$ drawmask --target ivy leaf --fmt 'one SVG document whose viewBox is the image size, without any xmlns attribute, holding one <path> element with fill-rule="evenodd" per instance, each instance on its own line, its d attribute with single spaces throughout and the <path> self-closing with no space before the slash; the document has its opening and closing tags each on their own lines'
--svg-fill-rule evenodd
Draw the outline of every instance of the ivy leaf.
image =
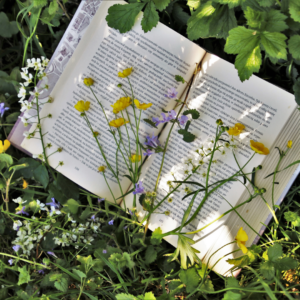
<svg viewBox="0 0 300 300">
<path fill-rule="evenodd" d="M 149 264 L 155 261 L 157 257 L 157 253 L 153 245 L 149 245 L 151 246 L 148 246 L 146 251 L 145 254 L 145 263 L 148 264 Z"/>
<path fill-rule="evenodd" d="M 293 57 L 295 59 L 300 60 L 300 51 L 299 53 L 300 46 L 300 35 L 295 35 L 291 37 L 288 42 L 288 47 L 289 51 Z"/>
<path fill-rule="evenodd" d="M 283 253 L 282 250 L 282 246 L 279 244 L 275 244 L 269 248 L 267 252 L 269 260 L 273 262 L 276 262 L 279 258 L 280 257 L 281 257 Z"/>
<path fill-rule="evenodd" d="M 300 105 L 300 78 L 298 78 L 296 82 L 295 82 L 293 86 L 293 90 L 295 95 L 295 100 L 298 105 Z"/>
<path fill-rule="evenodd" d="M 23 268 L 18 267 L 18 271 L 20 272 L 18 282 L 18 283 L 16 284 L 21 285 L 24 283 L 28 283 L 30 280 L 30 275 L 28 271 L 27 270 L 26 264 L 25 266 L 21 267 Z"/>
<path fill-rule="evenodd" d="M 108 26 L 119 30 L 121 34 L 131 30 L 135 22 L 135 20 L 140 11 L 144 8 L 145 4 L 146 3 L 132 3 L 128 4 L 116 4 L 112 6 L 108 9 L 108 14 L 106 18 L 106 19 Z"/>
<path fill-rule="evenodd" d="M 195 109 L 188 109 L 190 110 L 185 110 L 183 113 L 183 115 L 187 115 L 191 114 L 193 119 L 198 119 L 200 117 L 200 113 Z"/>
<path fill-rule="evenodd" d="M 272 279 L 274 276 L 275 272 L 275 268 L 273 263 L 269 261 L 267 261 L 263 263 L 260 266 L 260 270 L 263 276 L 264 277 L 268 280 Z"/>
<path fill-rule="evenodd" d="M 292 19 L 293 19 L 298 22 L 300 22 L 300 2 L 297 0 L 290 0 L 289 3 L 289 11 Z"/>
<path fill-rule="evenodd" d="M 190 268 L 186 270 L 184 270 L 182 269 L 179 274 L 179 276 L 182 282 L 186 285 L 186 289 L 187 293 L 189 293 L 193 291 L 198 285 L 200 280 L 200 278 L 195 268 Z"/>
<path fill-rule="evenodd" d="M 245 12 L 245 16 L 247 20 L 247 25 L 254 29 L 262 31 L 274 32 L 278 32 L 283 31 L 288 28 L 288 26 L 285 22 L 286 18 L 288 17 L 281 13 L 277 10 L 271 10 L 268 12 L 262 12 L 256 11 L 248 7 L 246 11 Z"/>
<path fill-rule="evenodd" d="M 143 18 L 141 22 L 142 29 L 143 29 L 145 33 L 152 30 L 153 28 L 157 26 L 159 20 L 159 16 L 154 4 L 151 0 L 147 5 L 144 11 Z"/>
<path fill-rule="evenodd" d="M 47 0 L 33 0 L 33 6 L 39 8 L 43 7 L 47 5 Z"/>
<path fill-rule="evenodd" d="M 287 57 L 286 45 L 285 41 L 287 38 L 284 34 L 277 32 L 269 32 L 265 31 L 260 34 L 261 40 L 261 42 L 266 52 L 270 56 L 274 58 L 287 60 Z"/>
<path fill-rule="evenodd" d="M 170 2 L 170 0 L 153 0 L 154 3 L 157 9 L 161 11 L 165 9 L 168 5 Z"/>
<path fill-rule="evenodd" d="M 218 3 L 223 4 L 227 4 L 229 8 L 233 8 L 241 5 L 242 1 L 243 0 L 217 0 Z"/>
<path fill-rule="evenodd" d="M 17 34 L 19 31 L 17 24 L 15 21 L 10 22 L 7 16 L 4 12 L 0 12 L 0 36 L 5 37 L 3 38 L 8 38 L 12 37 L 13 34 Z"/>
</svg>

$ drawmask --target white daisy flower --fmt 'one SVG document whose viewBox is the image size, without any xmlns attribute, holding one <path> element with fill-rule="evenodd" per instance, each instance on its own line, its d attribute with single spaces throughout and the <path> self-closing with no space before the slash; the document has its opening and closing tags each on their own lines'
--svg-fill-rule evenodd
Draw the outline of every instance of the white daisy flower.
<svg viewBox="0 0 300 300">
<path fill-rule="evenodd" d="M 22 204 L 28 201 L 26 200 L 22 201 L 24 200 L 20 197 L 16 198 L 18 199 L 12 199 L 12 201 L 16 202 L 14 203 Z"/>
</svg>

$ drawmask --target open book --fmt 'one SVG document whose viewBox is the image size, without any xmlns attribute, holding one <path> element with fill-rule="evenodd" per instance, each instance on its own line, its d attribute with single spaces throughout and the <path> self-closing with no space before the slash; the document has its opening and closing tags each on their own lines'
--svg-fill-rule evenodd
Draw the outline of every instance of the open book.
<svg viewBox="0 0 300 300">
<path fill-rule="evenodd" d="M 256 176 L 256 181 L 261 188 L 266 188 L 265 198 L 271 203 L 271 190 L 272 178 L 263 179 L 267 175 L 272 173 L 278 160 L 278 151 L 274 148 L 286 149 L 287 140 L 293 140 L 293 146 L 281 164 L 281 169 L 298 158 L 300 147 L 298 129 L 300 125 L 299 113 L 292 95 L 254 76 L 242 84 L 233 65 L 215 56 L 208 53 L 197 45 L 160 23 L 150 32 L 145 35 L 140 26 L 142 12 L 138 17 L 135 25 L 131 31 L 125 34 L 108 27 L 105 19 L 109 7 L 121 1 L 109 1 L 101 3 L 64 70 L 50 94 L 55 101 L 51 104 L 46 104 L 41 111 L 41 118 L 52 113 L 52 118 L 44 118 L 42 122 L 43 132 L 48 132 L 44 139 L 58 147 L 63 147 L 64 151 L 49 157 L 50 166 L 56 167 L 61 160 L 65 164 L 58 170 L 64 175 L 89 191 L 107 199 L 111 199 L 110 193 L 103 177 L 97 170 L 99 166 L 105 164 L 93 136 L 89 132 L 86 124 L 74 107 L 79 99 L 91 101 L 91 108 L 88 112 L 93 129 L 100 133 L 99 139 L 110 162 L 114 165 L 116 146 L 102 112 L 91 92 L 82 83 L 84 77 L 92 77 L 95 81 L 93 90 L 103 105 L 110 120 L 115 118 L 110 106 L 123 95 L 117 85 L 121 82 L 126 90 L 130 88 L 127 82 L 117 77 L 117 72 L 132 66 L 135 70 L 130 76 L 136 98 L 143 102 L 150 103 L 154 105 L 143 113 L 142 119 L 160 115 L 162 109 L 169 111 L 175 107 L 176 101 L 165 97 L 168 88 L 175 87 L 179 95 L 183 96 L 186 86 L 175 81 L 173 75 L 179 75 L 188 80 L 192 78 L 197 64 L 201 66 L 188 95 L 188 106 L 200 111 L 200 118 L 191 125 L 192 132 L 198 137 L 193 143 L 188 144 L 182 141 L 182 137 L 174 130 L 168 149 L 158 191 L 158 201 L 168 192 L 167 181 L 172 180 L 171 174 L 182 159 L 194 154 L 199 145 L 215 134 L 216 119 L 222 119 L 226 125 L 231 126 L 237 122 L 244 124 L 248 133 L 244 141 L 235 152 L 240 165 L 244 165 L 253 153 L 248 144 L 249 139 L 263 142 L 270 150 L 269 156 L 255 155 L 244 171 L 249 172 L 260 163 L 264 167 Z M 248 228 L 236 212 L 233 212 L 191 238 L 201 241 L 194 245 L 200 252 L 199 256 L 205 264 L 211 254 L 224 245 L 233 240 L 239 228 L 243 226 L 249 237 L 247 247 L 255 240 L 257 234 Z M 201 228 L 234 206 L 248 199 L 247 189 L 240 182 L 231 182 L 210 197 L 199 213 L 197 219 L 186 228 L 186 232 Z M 164 233 L 178 227 L 189 201 L 178 193 L 174 193 L 172 202 L 165 202 L 151 218 L 149 229 L 160 227 Z M 257 197 L 251 202 L 238 209 L 238 213 L 258 232 L 270 213 L 263 201 Z M 141 179 L 147 191 L 153 189 L 161 159 L 161 153 L 152 155 L 143 165 Z M 232 153 L 214 168 L 216 181 L 225 178 L 238 169 Z M 275 187 L 275 200 L 279 200 L 286 187 L 290 183 L 297 166 L 293 166 L 286 171 L 279 173 L 275 180 L 281 183 Z M 162 132 L 162 124 L 156 129 L 151 127 L 146 123 L 142 123 L 140 129 L 141 135 L 151 134 L 160 135 L 160 141 L 164 145 L 169 125 Z M 36 139 L 23 139 L 20 146 L 31 154 L 43 153 L 40 141 Z M 237 245 L 231 244 L 220 251 L 210 259 L 209 265 L 213 266 L 216 260 L 235 249 Z M 213 268 L 224 275 L 231 267 L 224 259 Z M 130 180 L 120 175 L 121 185 L 124 192 L 130 188 Z M 118 190 L 118 185 L 114 178 L 107 176 L 112 190 Z M 166 239 L 176 247 L 176 236 L 171 236 Z M 125 200 L 127 208 L 132 206 L 132 199 L 130 195 Z M 19 144 L 13 139 L 18 130 L 14 129 L 10 139 L 14 145 Z M 193 212 L 202 199 L 200 193 L 194 204 Z M 120 158 L 119 170 L 125 174 L 125 166 Z M 242 255 L 241 252 L 226 256 L 226 259 Z M 141 216 L 145 213 L 139 203 L 137 208 Z M 166 210 L 170 212 L 169 216 L 163 215 Z M 193 179 L 200 181 L 199 176 Z"/>
</svg>

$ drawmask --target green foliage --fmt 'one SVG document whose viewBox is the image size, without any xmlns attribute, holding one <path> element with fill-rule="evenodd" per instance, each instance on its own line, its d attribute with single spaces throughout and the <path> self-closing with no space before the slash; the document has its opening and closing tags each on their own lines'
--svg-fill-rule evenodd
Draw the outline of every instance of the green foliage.
<svg viewBox="0 0 300 300">
<path fill-rule="evenodd" d="M 198 119 L 200 117 L 200 113 L 195 109 L 188 109 L 190 110 L 185 110 L 183 113 L 183 115 L 187 115 L 191 114 L 192 118 L 194 119 Z"/>
<path fill-rule="evenodd" d="M 159 16 L 156 10 L 154 3 L 151 0 L 146 6 L 141 24 L 144 31 L 145 32 L 151 31 L 152 28 L 156 27 L 156 24 L 157 26 L 159 20 Z"/>
<path fill-rule="evenodd" d="M 288 42 L 288 47 L 289 51 L 293 57 L 295 59 L 300 60 L 300 51 L 299 53 L 300 46 L 300 35 L 295 35 L 291 37 Z"/>
<path fill-rule="evenodd" d="M 187 293 L 189 293 L 191 292 L 197 287 L 200 280 L 200 278 L 195 268 L 188 268 L 190 269 L 180 271 L 179 276 L 182 282 L 186 285 L 186 289 Z"/>
<path fill-rule="evenodd" d="M 179 75 L 175 75 L 175 79 L 178 83 L 179 82 L 185 83 L 185 81 L 183 77 Z"/>
<path fill-rule="evenodd" d="M 28 283 L 30 281 L 30 277 L 29 270 L 27 270 L 27 266 L 26 265 L 21 268 L 19 266 L 18 271 L 20 272 L 19 274 L 18 285 L 23 285 L 21 284 Z"/>
<path fill-rule="evenodd" d="M 48 187 L 49 179 L 47 168 L 43 165 L 39 165 L 33 172 L 33 177 L 34 175 L 35 180 L 42 184 L 44 188 Z"/>
<path fill-rule="evenodd" d="M 287 222 L 291 222 L 293 226 L 300 226 L 300 217 L 297 212 L 296 212 L 289 211 L 284 213 L 284 216 Z"/>
<path fill-rule="evenodd" d="M 9 38 L 13 36 L 11 35 L 17 34 L 19 30 L 18 29 L 17 24 L 14 20 L 10 22 L 7 16 L 4 12 L 0 12 L 0 36 L 4 37 L 5 38 Z"/>
</svg>

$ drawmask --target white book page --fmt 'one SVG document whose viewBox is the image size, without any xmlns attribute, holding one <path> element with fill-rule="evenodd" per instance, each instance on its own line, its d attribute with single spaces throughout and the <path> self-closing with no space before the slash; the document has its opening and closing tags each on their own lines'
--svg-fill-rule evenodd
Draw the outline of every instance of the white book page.
<svg viewBox="0 0 300 300">
<path fill-rule="evenodd" d="M 190 108 L 197 109 L 200 113 L 200 118 L 196 121 L 192 121 L 191 130 L 197 137 L 195 141 L 189 144 L 182 141 L 182 137 L 174 129 L 173 136 L 169 143 L 161 178 L 158 187 L 158 198 L 159 202 L 169 191 L 167 181 L 174 181 L 174 175 L 178 181 L 183 179 L 181 175 L 177 175 L 174 171 L 182 158 L 193 157 L 197 148 L 210 137 L 215 136 L 216 124 L 216 119 L 221 118 L 226 126 L 231 126 L 238 122 L 246 126 L 245 130 L 248 134 L 235 152 L 240 165 L 244 165 L 254 152 L 250 148 L 249 143 L 250 139 L 261 142 L 270 149 L 281 130 L 285 125 L 296 106 L 294 96 L 254 76 L 247 81 L 241 83 L 233 65 L 211 54 L 206 54 L 202 64 L 202 69 L 198 75 L 188 97 Z M 224 198 L 234 207 L 246 188 L 239 182 L 230 182 L 221 188 L 208 199 L 194 221 L 185 228 L 186 232 L 195 230 L 203 227 L 231 208 Z M 173 201 L 170 203 L 166 200 L 151 218 L 149 228 L 153 230 L 160 226 L 163 232 L 169 231 L 179 226 L 184 212 L 190 202 L 191 196 L 185 200 L 181 200 L 183 196 L 178 191 L 172 195 Z M 226 240 L 220 237 L 218 228 L 223 228 L 228 215 L 191 238 L 195 240 L 203 238 L 195 247 L 202 252 L 199 257 L 203 258 L 210 248 L 214 245 L 216 240 L 220 241 L 219 247 L 235 239 L 232 235 Z M 144 187 L 153 189 L 161 162 L 162 153 L 153 155 L 143 168 L 142 178 Z M 226 158 L 222 158 L 220 163 L 212 166 L 212 172 L 216 174 L 211 182 L 227 178 L 238 170 L 235 160 L 230 151 Z M 256 154 L 244 170 L 246 173 L 251 172 L 253 168 L 263 163 L 265 156 Z M 199 174 L 194 174 L 191 180 L 201 183 L 202 174 L 207 171 L 207 164 L 199 169 Z M 160 138 L 161 144 L 165 141 L 171 124 L 167 126 Z M 202 200 L 203 194 L 199 194 L 194 203 L 193 212 Z M 176 246 L 176 236 L 169 236 L 167 240 Z M 138 209 L 142 217 L 145 213 L 138 203 Z M 169 211 L 171 216 L 165 216 L 164 211 Z M 188 185 L 193 191 L 197 188 Z M 228 137 L 227 133 L 224 137 Z"/>
<path fill-rule="evenodd" d="M 41 122 L 43 131 L 48 133 L 45 136 L 45 142 L 51 142 L 54 147 L 63 147 L 64 151 L 49 157 L 49 162 L 52 167 L 56 167 L 60 161 L 64 161 L 64 166 L 57 169 L 64 175 L 88 190 L 108 200 L 113 201 L 102 174 L 97 172 L 97 168 L 105 163 L 98 149 L 97 144 L 80 114 L 74 107 L 78 100 L 87 100 L 91 102 L 91 108 L 87 113 L 94 131 L 100 132 L 98 139 L 111 165 L 115 167 L 115 160 L 116 144 L 107 124 L 103 113 L 89 89 L 83 83 L 83 77 L 91 77 L 96 81 L 92 88 L 99 100 L 103 105 L 109 120 L 115 119 L 111 105 L 125 94 L 116 86 L 121 82 L 125 90 L 130 93 L 130 87 L 126 79 L 122 79 L 117 76 L 118 72 L 132 66 L 134 70 L 130 78 L 134 89 L 135 97 L 142 102 L 153 103 L 152 107 L 142 113 L 142 118 L 150 118 L 159 114 L 162 108 L 169 110 L 174 106 L 174 102 L 164 96 L 170 87 L 176 87 L 179 93 L 183 92 L 184 86 L 180 86 L 174 79 L 175 74 L 181 75 L 187 80 L 192 76 L 195 66 L 205 54 L 204 50 L 164 25 L 159 23 L 152 31 L 146 34 L 142 31 L 140 23 L 142 16 L 142 12 L 138 18 L 136 24 L 129 33 L 121 34 L 117 31 L 108 27 L 105 19 L 109 7 L 121 1 L 104 1 L 101 5 L 51 94 L 54 99 L 54 103 L 45 105 L 40 113 L 42 118 L 52 113 L 52 118 L 46 118 Z M 26 139 L 22 144 L 23 148 L 34 154 L 43 153 L 40 141 L 36 139 Z M 126 174 L 126 167 L 120 154 L 118 157 L 120 184 L 124 193 L 130 184 L 129 180 L 121 175 Z M 119 185 L 109 170 L 106 174 L 112 191 L 119 191 Z M 140 129 L 140 134 L 145 135 L 147 131 L 153 132 L 149 125 L 142 123 Z M 126 138 L 124 125 L 122 131 L 124 139 Z M 133 120 L 133 113 L 129 108 L 129 114 Z M 115 192 L 116 197 L 120 196 L 122 192 Z"/>
</svg>

